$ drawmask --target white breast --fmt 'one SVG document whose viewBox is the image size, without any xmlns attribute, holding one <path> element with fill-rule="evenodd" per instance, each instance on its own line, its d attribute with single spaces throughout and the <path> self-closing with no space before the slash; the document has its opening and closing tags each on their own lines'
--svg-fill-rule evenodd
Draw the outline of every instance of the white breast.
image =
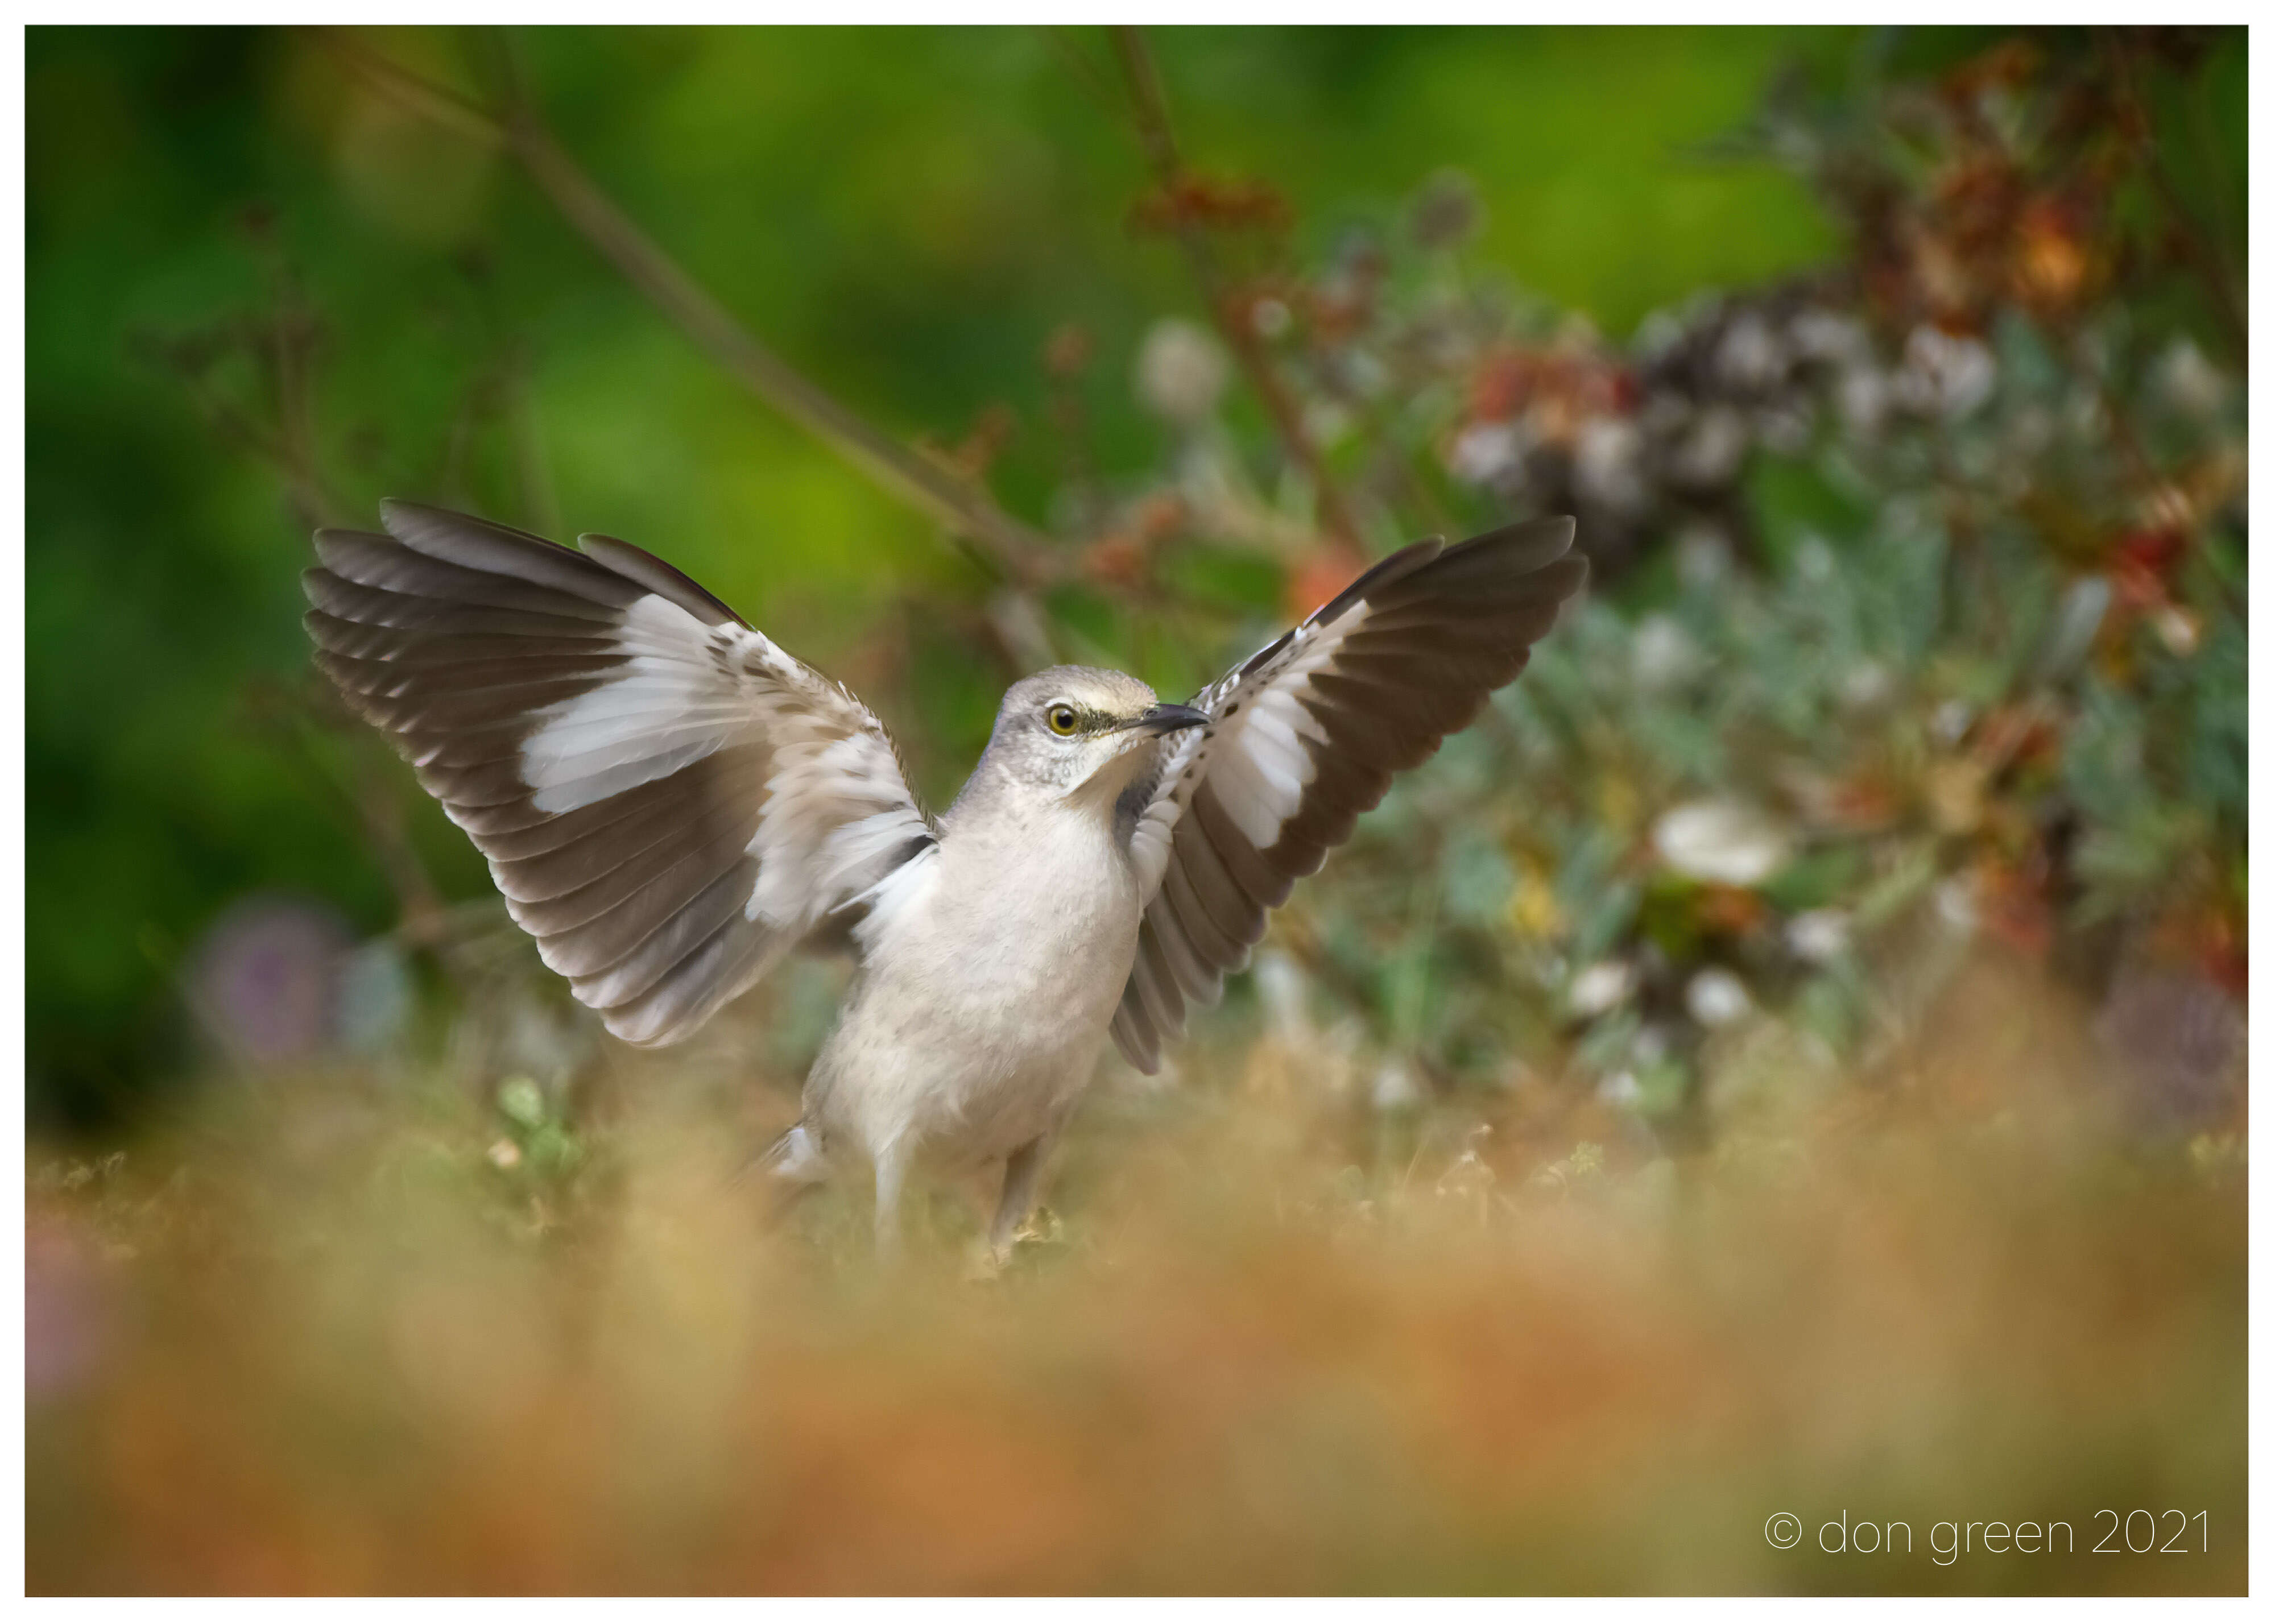
<svg viewBox="0 0 2275 1624">
<path fill-rule="evenodd" d="M 991 821 L 983 835 L 951 827 L 922 895 L 913 896 L 871 948 L 861 980 L 817 1067 L 808 1099 L 839 1131 L 851 1130 L 868 1145 L 913 1131 L 933 1150 L 977 1160 L 1003 1155 L 1050 1128 L 1089 1078 L 1131 967 L 1140 911 L 1138 880 L 1104 821 L 1062 806 L 1009 827 Z"/>
</svg>

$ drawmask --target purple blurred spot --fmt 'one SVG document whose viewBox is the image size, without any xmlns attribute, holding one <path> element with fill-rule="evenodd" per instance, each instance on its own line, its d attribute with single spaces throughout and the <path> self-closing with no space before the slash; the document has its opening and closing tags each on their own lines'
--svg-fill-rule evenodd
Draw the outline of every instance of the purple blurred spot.
<svg viewBox="0 0 2275 1624">
<path fill-rule="evenodd" d="M 320 903 L 275 895 L 256 895 L 231 905 L 189 952 L 185 979 L 196 1013 L 208 1031 L 233 1056 L 255 1064 L 276 1065 L 306 1058 L 329 1046 L 336 1029 L 341 976 L 354 939 L 341 917 Z"/>
<path fill-rule="evenodd" d="M 99 1359 L 104 1342 L 105 1315 L 99 1268 L 85 1241 L 58 1223 L 34 1220 L 26 1232 L 26 1387 L 28 1399 L 57 1397 L 82 1384 Z"/>
<path fill-rule="evenodd" d="M 2189 969 L 2132 959 L 2121 965 L 2095 1023 L 2097 1037 L 2123 1064 L 2129 1104 L 2146 1127 L 2181 1128 L 2198 1126 L 2223 1114 L 2240 1079 L 2247 1021 L 2238 1002 L 2219 986 Z"/>
</svg>

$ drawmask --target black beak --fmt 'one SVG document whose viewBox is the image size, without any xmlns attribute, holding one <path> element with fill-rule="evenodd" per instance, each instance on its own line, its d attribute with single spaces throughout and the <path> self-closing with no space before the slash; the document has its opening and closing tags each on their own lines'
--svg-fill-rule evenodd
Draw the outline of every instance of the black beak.
<svg viewBox="0 0 2275 1624">
<path fill-rule="evenodd" d="M 1189 728 L 1208 724 L 1213 719 L 1206 713 L 1187 706 L 1176 704 L 1157 704 L 1130 725 L 1133 729 L 1158 736 L 1165 735 Z"/>
</svg>

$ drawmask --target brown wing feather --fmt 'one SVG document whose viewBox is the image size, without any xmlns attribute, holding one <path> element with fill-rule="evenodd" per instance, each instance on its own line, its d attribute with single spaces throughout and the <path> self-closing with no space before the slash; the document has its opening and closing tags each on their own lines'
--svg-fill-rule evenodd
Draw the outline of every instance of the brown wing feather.
<svg viewBox="0 0 2275 1624">
<path fill-rule="evenodd" d="M 663 561 L 610 537 L 586 537 L 585 553 L 467 516 L 392 502 L 383 508 L 386 533 L 321 531 L 306 587 L 317 662 L 359 712 L 383 729 L 484 855 L 512 913 L 553 969 L 625 1039 L 649 1044 L 682 1038 L 820 925 L 839 930 L 865 911 L 870 889 L 932 845 L 932 828 L 907 788 L 889 737 L 858 700 L 774 646 L 715 597 Z"/>
<path fill-rule="evenodd" d="M 1247 661 L 1194 701 L 1217 720 L 1179 740 L 1132 848 L 1151 893 L 1129 986 L 1111 1030 L 1125 1057 L 1147 1073 L 1156 1069 L 1162 1043 L 1182 1033 L 1188 1002 L 1214 1002 L 1227 972 L 1238 969 L 1297 879 L 1315 872 L 1387 791 L 1394 775 L 1432 754 L 1446 736 L 1473 721 L 1492 691 L 1513 680 L 1586 577 L 1585 561 L 1569 555 L 1573 522 L 1554 518 L 1509 526 L 1447 548 L 1435 540 L 1415 544 L 1376 565 L 1304 623 Z"/>
</svg>

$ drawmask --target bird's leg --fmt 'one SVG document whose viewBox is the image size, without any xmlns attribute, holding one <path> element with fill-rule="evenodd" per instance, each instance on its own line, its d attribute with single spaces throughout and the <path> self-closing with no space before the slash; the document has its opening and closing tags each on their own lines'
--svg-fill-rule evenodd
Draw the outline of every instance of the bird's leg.
<svg viewBox="0 0 2275 1624">
<path fill-rule="evenodd" d="M 1016 1150 L 1007 1159 L 1001 1197 L 989 1231 L 990 1251 L 998 1265 L 1009 1258 L 1018 1227 L 1032 1209 L 1035 1190 L 1048 1147 L 1049 1136 L 1040 1136 Z"/>
<path fill-rule="evenodd" d="M 897 1138 L 875 1150 L 873 1159 L 875 1182 L 874 1243 L 876 1255 L 881 1262 L 895 1262 L 900 1257 L 902 1235 L 899 1209 L 900 1197 L 909 1156 L 909 1145 L 906 1138 Z"/>
</svg>

